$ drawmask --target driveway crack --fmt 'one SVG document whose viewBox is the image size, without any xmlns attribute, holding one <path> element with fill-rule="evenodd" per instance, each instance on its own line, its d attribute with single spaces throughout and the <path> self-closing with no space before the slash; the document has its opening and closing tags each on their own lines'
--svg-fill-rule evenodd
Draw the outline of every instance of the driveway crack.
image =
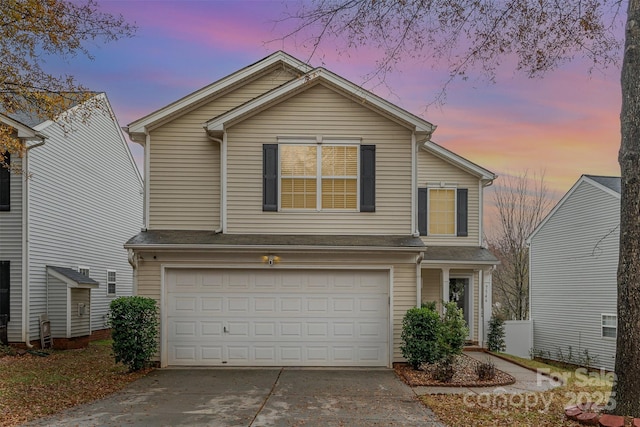
<svg viewBox="0 0 640 427">
<path fill-rule="evenodd" d="M 284 369 L 284 367 L 282 367 L 278 373 L 277 377 L 270 390 L 259 409 L 258 410 L 252 420 L 247 427 L 251 427 L 253 425 L 257 418 L 264 408 L 267 402 L 270 398 L 274 392 L 275 389 L 279 381 L 279 379 Z"/>
</svg>

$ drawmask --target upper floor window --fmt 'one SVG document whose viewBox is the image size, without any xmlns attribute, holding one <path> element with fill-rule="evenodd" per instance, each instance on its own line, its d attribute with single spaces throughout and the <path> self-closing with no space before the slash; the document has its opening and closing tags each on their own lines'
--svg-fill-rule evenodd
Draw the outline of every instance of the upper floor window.
<svg viewBox="0 0 640 427">
<path fill-rule="evenodd" d="M 433 235 L 451 235 L 455 234 L 456 227 L 456 218 L 455 214 L 456 210 L 456 189 L 446 188 L 429 188 L 428 203 L 428 215 L 429 219 L 428 224 L 428 234 Z"/>
<path fill-rule="evenodd" d="M 89 267 L 85 267 L 79 266 L 78 268 L 78 272 L 83 275 L 87 277 L 90 277 L 90 269 Z"/>
<path fill-rule="evenodd" d="M 418 188 L 418 227 L 420 235 L 451 236 L 468 236 L 468 189 L 446 187 Z"/>
<path fill-rule="evenodd" d="M 117 286 L 116 271 L 114 270 L 107 270 L 107 294 L 110 295 L 115 295 L 116 293 L 116 284 Z"/>
<path fill-rule="evenodd" d="M 10 155 L 7 151 L 0 157 L 0 211 L 10 211 L 10 185 L 11 173 L 9 168 L 10 162 Z"/>
<path fill-rule="evenodd" d="M 353 210 L 357 209 L 358 184 L 358 146 L 330 146 L 288 145 L 282 144 L 280 148 L 280 177 L 281 183 L 280 200 L 282 209 L 340 209 Z"/>
<path fill-rule="evenodd" d="M 263 175 L 263 211 L 289 210 L 339 210 L 371 212 L 375 211 L 375 146 L 370 145 L 340 144 L 264 144 L 263 149 L 264 158 Z"/>
<path fill-rule="evenodd" d="M 617 315 L 613 315 L 601 314 L 601 331 L 602 337 L 613 338 L 617 338 Z"/>
</svg>

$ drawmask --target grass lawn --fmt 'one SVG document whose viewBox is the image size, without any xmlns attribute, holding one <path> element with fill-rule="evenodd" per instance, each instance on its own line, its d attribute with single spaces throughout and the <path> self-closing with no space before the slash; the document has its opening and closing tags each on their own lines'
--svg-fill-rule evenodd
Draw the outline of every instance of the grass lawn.
<svg viewBox="0 0 640 427">
<path fill-rule="evenodd" d="M 95 341 L 84 349 L 60 351 L 53 350 L 50 356 L 43 357 L 27 354 L 20 356 L 0 356 L 0 427 L 12 426 L 55 413 L 70 407 L 95 400 L 121 389 L 131 382 L 145 375 L 149 370 L 129 374 L 125 365 L 115 364 L 111 349 L 111 341 Z"/>
<path fill-rule="evenodd" d="M 509 356 L 513 360 L 536 369 L 545 369 L 564 379 L 565 384 L 550 391 L 537 393 L 531 392 L 512 395 L 491 393 L 492 388 L 488 389 L 486 394 L 474 395 L 426 395 L 421 397 L 424 403 L 433 410 L 442 422 L 450 426 L 579 426 L 582 425 L 564 418 L 564 408 L 569 405 L 589 401 L 606 404 L 611 390 L 613 376 L 600 372 L 588 372 L 584 370 L 569 369 Z"/>
</svg>

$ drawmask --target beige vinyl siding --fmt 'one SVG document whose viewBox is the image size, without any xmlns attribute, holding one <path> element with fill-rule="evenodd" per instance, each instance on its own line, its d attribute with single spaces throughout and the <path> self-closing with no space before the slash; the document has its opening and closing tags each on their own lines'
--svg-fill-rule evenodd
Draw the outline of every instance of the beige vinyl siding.
<svg viewBox="0 0 640 427">
<path fill-rule="evenodd" d="M 402 343 L 401 335 L 402 331 L 402 322 L 407 310 L 416 307 L 417 297 L 417 288 L 416 268 L 415 264 L 394 265 L 393 284 L 393 354 L 392 361 L 397 362 L 404 361 L 400 347 Z"/>
<path fill-rule="evenodd" d="M 402 319 L 409 308 L 415 307 L 416 299 L 416 279 L 415 254 L 371 254 L 363 255 L 344 253 L 297 253 L 279 252 L 280 262 L 276 267 L 268 267 L 262 260 L 263 252 L 228 253 L 205 253 L 195 252 L 181 253 L 177 252 L 165 253 L 141 253 L 142 257 L 137 271 L 137 294 L 155 299 L 161 308 L 161 284 L 162 266 L 178 267 L 182 265 L 191 267 L 198 266 L 230 268 L 284 268 L 307 269 L 321 268 L 334 269 L 380 269 L 392 271 L 393 305 L 392 309 L 393 323 L 393 345 L 392 362 L 403 361 L 400 350 Z"/>
<path fill-rule="evenodd" d="M 357 234 L 411 234 L 411 132 L 407 129 L 349 98 L 322 84 L 318 84 L 282 102 L 231 127 L 228 132 L 228 233 Z M 361 138 L 361 145 L 376 145 L 376 212 L 309 211 L 305 212 L 262 212 L 262 144 L 276 144 L 280 136 Z"/>
<path fill-rule="evenodd" d="M 480 220 L 480 208 L 479 179 L 476 177 L 427 151 L 421 149 L 418 153 L 418 188 L 433 186 L 439 186 L 443 183 L 447 186 L 468 189 L 468 237 L 446 236 L 422 236 L 423 241 L 428 245 L 447 245 L 466 246 L 464 245 L 476 246 L 479 244 Z"/>
<path fill-rule="evenodd" d="M 441 269 L 423 269 L 421 273 L 422 275 L 422 289 L 421 302 L 423 303 L 435 302 L 438 310 L 442 310 L 442 288 Z"/>
<path fill-rule="evenodd" d="M 151 131 L 149 178 L 150 199 L 149 204 L 149 229 L 175 229 L 214 230 L 220 227 L 220 145 L 207 137 L 202 125 L 207 121 L 294 78 L 292 74 L 281 68 L 273 69 L 241 87 L 231 90 Z"/>
</svg>

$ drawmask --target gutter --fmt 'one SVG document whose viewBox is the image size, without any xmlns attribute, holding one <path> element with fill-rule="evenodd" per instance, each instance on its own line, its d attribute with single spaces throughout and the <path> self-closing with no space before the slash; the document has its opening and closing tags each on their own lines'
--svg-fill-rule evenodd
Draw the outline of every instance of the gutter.
<svg viewBox="0 0 640 427">
<path fill-rule="evenodd" d="M 200 251 L 204 250 L 217 251 L 228 251 L 233 250 L 246 252 L 247 251 L 279 251 L 308 252 L 315 253 L 324 251 L 363 252 L 382 252 L 386 251 L 409 252 L 422 252 L 427 248 L 422 246 L 410 247 L 386 247 L 356 246 L 324 246 L 278 245 L 223 245 L 201 244 L 192 245 L 176 244 L 152 244 L 148 245 L 124 244 L 125 249 L 132 249 L 138 251 L 161 251 L 184 250 Z"/>
</svg>

